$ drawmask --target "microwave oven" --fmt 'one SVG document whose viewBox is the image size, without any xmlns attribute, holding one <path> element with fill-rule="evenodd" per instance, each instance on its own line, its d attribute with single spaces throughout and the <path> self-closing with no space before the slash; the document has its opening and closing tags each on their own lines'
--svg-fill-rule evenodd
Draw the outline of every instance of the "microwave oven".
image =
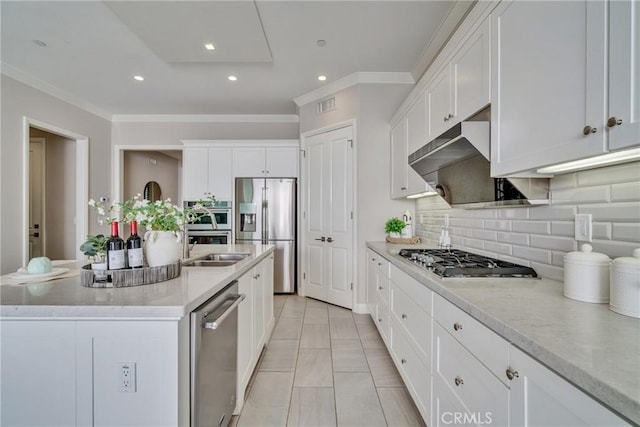
<svg viewBox="0 0 640 427">
<path fill-rule="evenodd" d="M 216 201 L 215 204 L 206 206 L 200 213 L 203 215 L 193 222 L 188 224 L 188 230 L 212 230 L 214 229 L 212 225 L 214 218 L 218 230 L 232 230 L 232 218 L 233 218 L 231 202 L 227 201 Z M 185 208 L 190 208 L 200 202 L 194 201 L 185 201 L 184 204 Z"/>
</svg>

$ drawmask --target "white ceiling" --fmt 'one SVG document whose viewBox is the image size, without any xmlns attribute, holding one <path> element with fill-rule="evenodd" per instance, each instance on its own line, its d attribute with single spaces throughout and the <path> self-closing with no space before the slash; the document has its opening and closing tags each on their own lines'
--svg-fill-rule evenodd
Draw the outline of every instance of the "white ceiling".
<svg viewBox="0 0 640 427">
<path fill-rule="evenodd" d="M 266 1 L 183 1 L 134 1 L 104 2 L 95 0 L 75 1 L 3 1 L 1 5 L 1 56 L 3 72 L 26 81 L 41 82 L 110 114 L 296 114 L 296 106 L 293 99 L 356 72 L 413 72 L 416 81 L 423 71 L 425 49 L 430 45 L 434 55 L 442 41 L 440 27 L 448 19 L 450 26 L 454 1 Z M 203 42 L 215 43 L 216 50 L 209 52 L 204 49 Z M 144 83 L 133 80 L 133 75 L 144 75 Z M 321 73 L 329 77 L 325 83 L 316 79 Z M 231 73 L 239 78 L 235 83 L 226 79 Z M 318 39 L 326 40 L 326 47 L 317 46 Z M 47 47 L 38 46 L 33 40 L 45 42 Z"/>
</svg>

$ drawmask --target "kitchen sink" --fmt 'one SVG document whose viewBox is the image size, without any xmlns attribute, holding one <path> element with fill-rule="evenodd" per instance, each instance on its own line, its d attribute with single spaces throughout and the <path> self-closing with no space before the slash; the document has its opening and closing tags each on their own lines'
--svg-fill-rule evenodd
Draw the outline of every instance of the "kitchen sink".
<svg viewBox="0 0 640 427">
<path fill-rule="evenodd" d="M 211 253 L 183 263 L 183 266 L 187 267 L 191 266 L 198 267 L 221 267 L 233 265 L 241 261 L 249 256 L 249 253 Z"/>
</svg>

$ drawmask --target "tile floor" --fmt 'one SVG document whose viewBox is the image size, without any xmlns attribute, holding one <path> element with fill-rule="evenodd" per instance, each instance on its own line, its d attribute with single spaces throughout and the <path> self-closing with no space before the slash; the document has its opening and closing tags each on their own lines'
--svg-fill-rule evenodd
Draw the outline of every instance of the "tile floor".
<svg viewBox="0 0 640 427">
<path fill-rule="evenodd" d="M 311 299 L 292 295 L 276 295 L 274 301 L 275 329 L 248 388 L 245 405 L 239 417 L 233 417 L 231 425 L 235 427 L 280 426 L 313 426 L 317 427 L 340 426 L 425 426 L 414 405 L 370 316 L 355 314 L 348 310 Z"/>
</svg>

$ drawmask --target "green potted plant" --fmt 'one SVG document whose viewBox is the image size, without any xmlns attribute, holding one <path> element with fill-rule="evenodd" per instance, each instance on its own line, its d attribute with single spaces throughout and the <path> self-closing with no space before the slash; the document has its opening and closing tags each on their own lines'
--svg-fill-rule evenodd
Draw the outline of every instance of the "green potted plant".
<svg viewBox="0 0 640 427">
<path fill-rule="evenodd" d="M 84 255 L 90 258 L 92 270 L 107 270 L 107 264 L 106 258 L 107 254 L 107 250 L 106 246 L 108 238 L 102 234 L 96 235 L 87 235 L 86 241 L 80 246 L 80 250 L 84 253 Z"/>
<path fill-rule="evenodd" d="M 385 228 L 385 232 L 391 237 L 399 237 L 402 231 L 406 225 L 404 221 L 396 217 L 393 217 L 386 221 Z"/>
</svg>

